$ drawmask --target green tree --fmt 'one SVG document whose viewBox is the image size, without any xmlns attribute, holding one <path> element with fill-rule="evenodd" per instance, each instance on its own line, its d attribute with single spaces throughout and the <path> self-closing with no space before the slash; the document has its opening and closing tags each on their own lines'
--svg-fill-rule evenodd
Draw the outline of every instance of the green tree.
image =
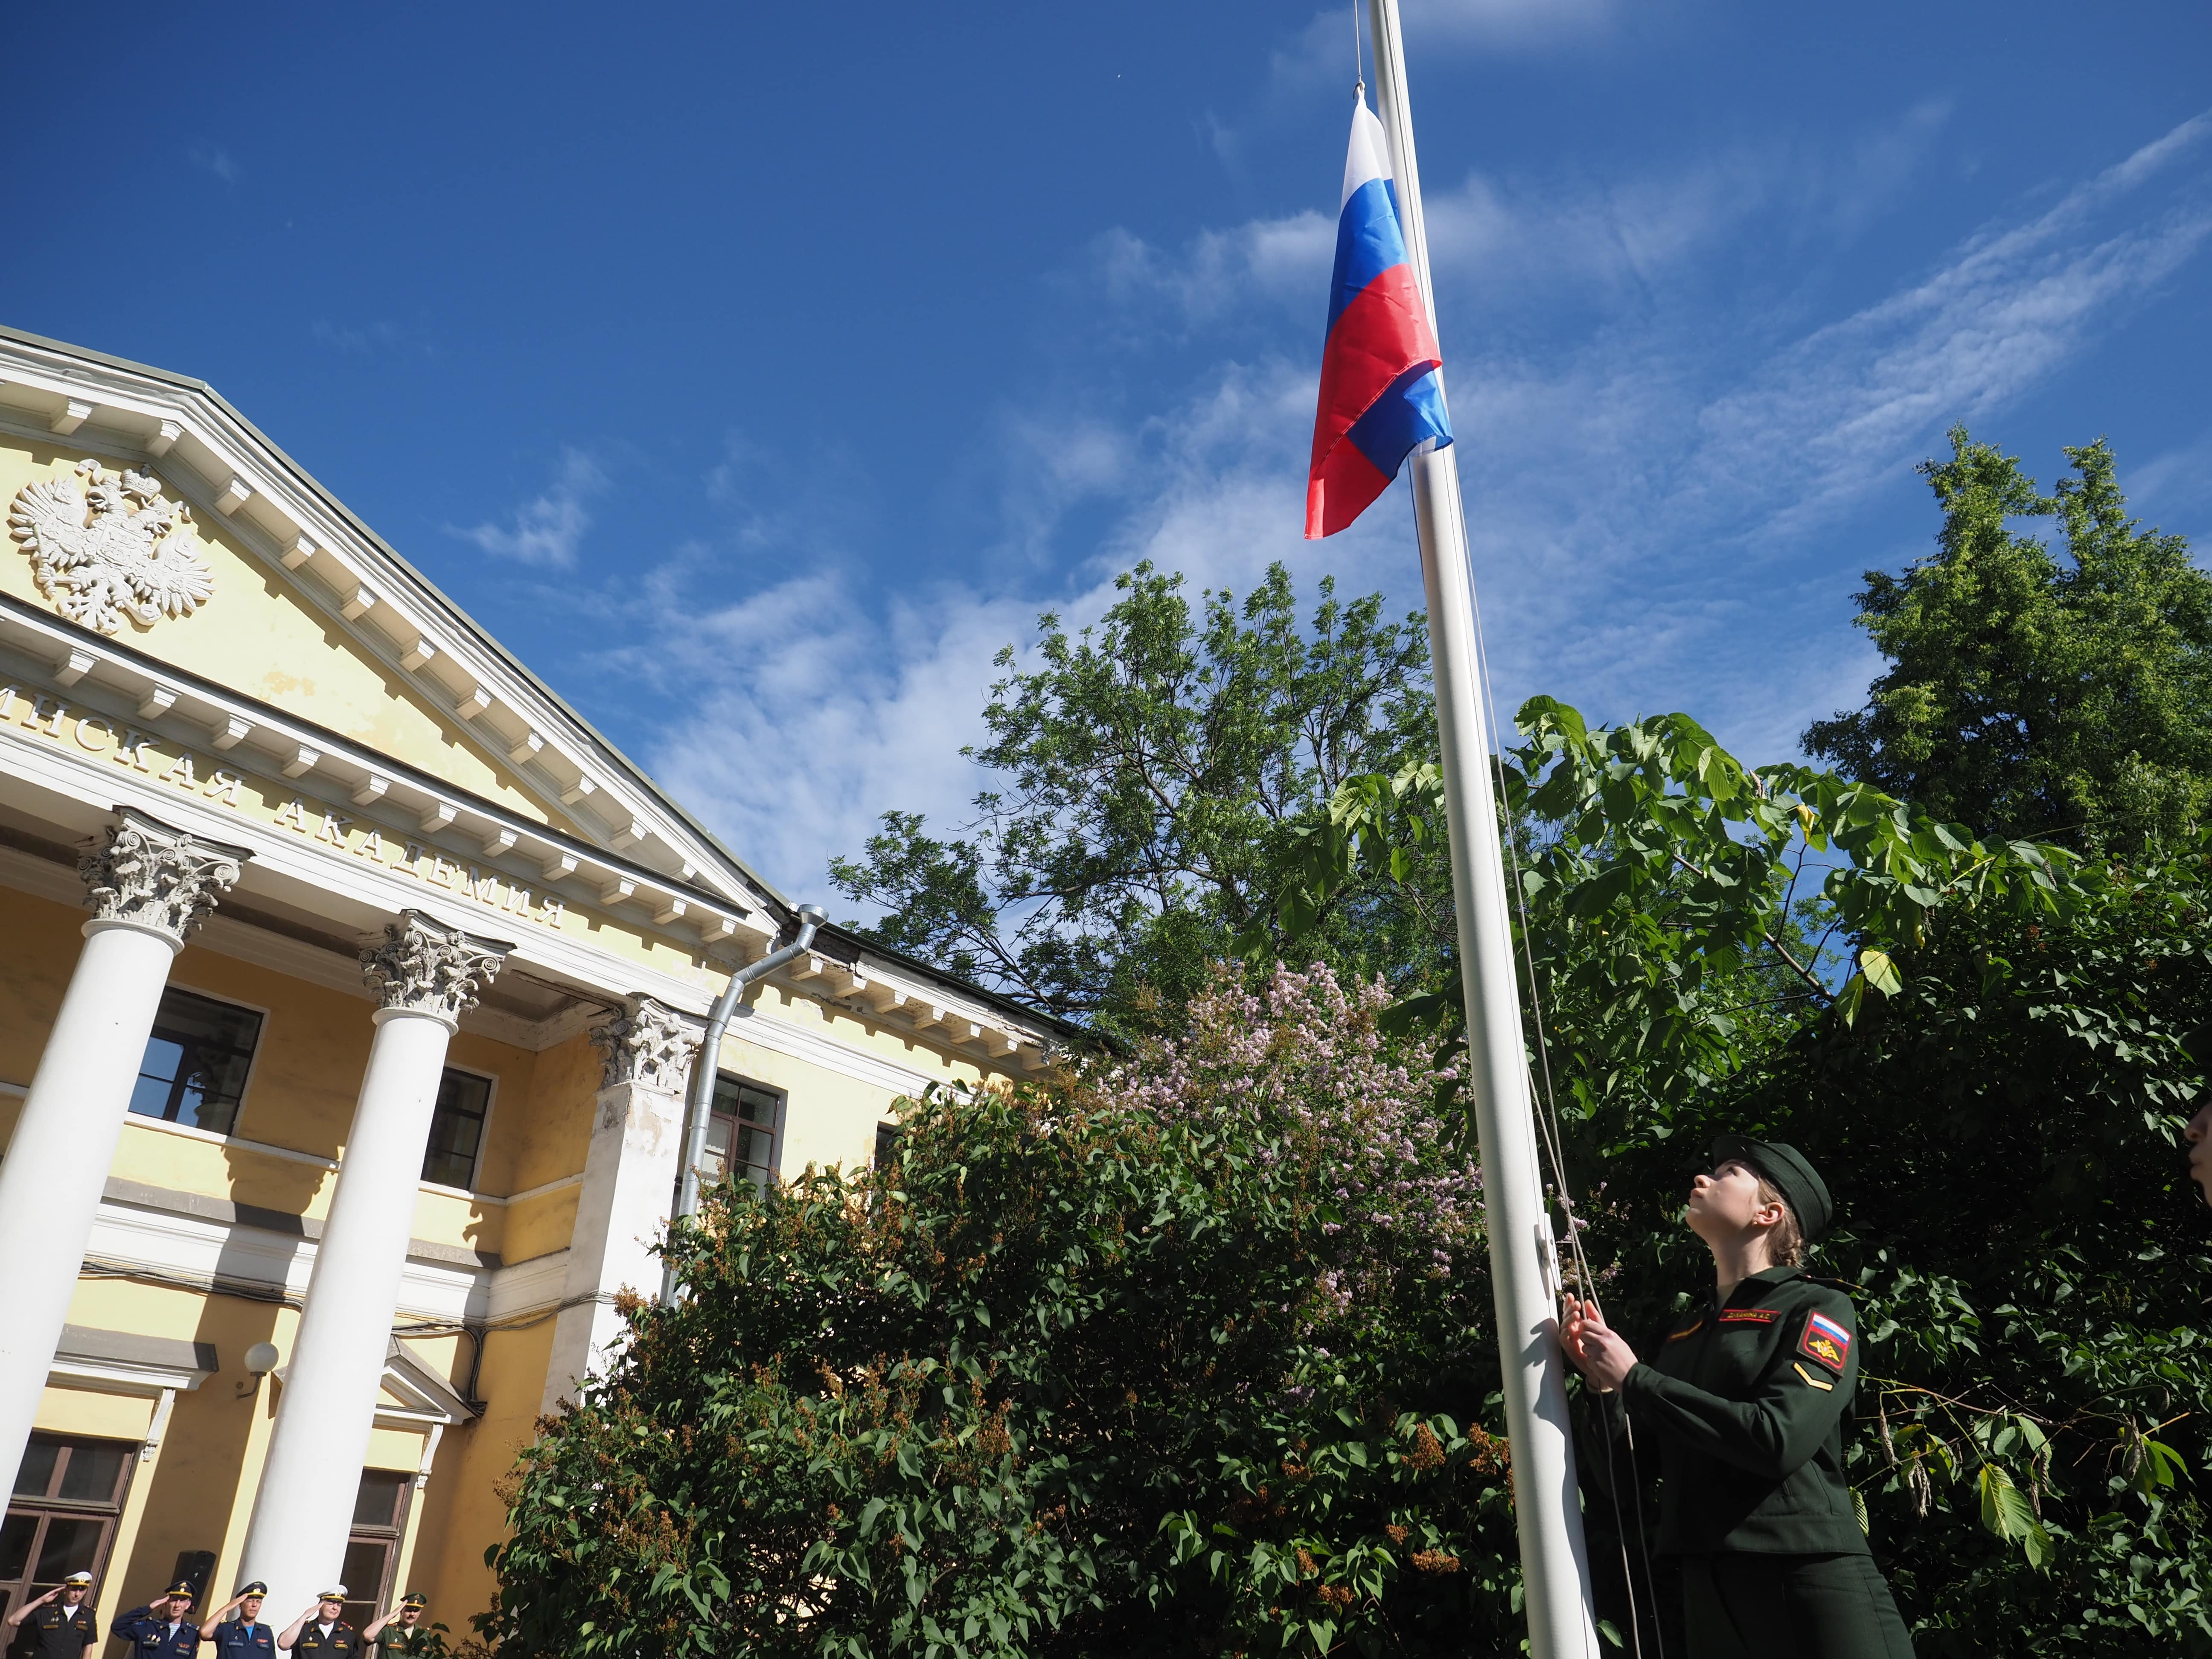
<svg viewBox="0 0 2212 1659">
<path fill-rule="evenodd" d="M 1617 1326 L 1653 1341 L 1711 1267 L 1679 1223 L 1680 1197 L 1716 1132 L 1763 1133 L 1803 1146 L 1828 1176 L 1843 1218 L 1814 1265 L 1857 1286 L 1867 1367 L 1851 1466 L 1874 1540 L 1925 1655 L 2212 1653 L 2212 1537 L 2198 1488 L 2212 1444 L 2212 1352 L 2199 1333 L 2206 1219 L 2178 1156 L 2179 1130 L 2204 1084 L 2180 1042 L 2212 1006 L 2212 848 L 2206 837 L 2124 862 L 2092 863 L 2047 844 L 1979 841 L 1868 786 L 1802 766 L 1745 769 L 1682 714 L 1591 729 L 1573 709 L 1540 697 L 1524 707 L 1505 774 L 1507 801 L 1534 833 L 1522 860 L 1516 942 L 1548 1018 L 1528 1033 L 1532 1066 L 1553 1080 L 1569 1189 L 1582 1194 L 1583 1253 Z M 1352 779 L 1299 842 L 1293 886 L 1315 891 L 1435 836 L 1434 773 Z M 1854 972 L 1832 988 L 1796 975 L 1783 933 L 1807 850 L 1828 859 L 1819 904 Z M 1757 1023 L 1744 1019 L 1742 991 L 1777 963 L 1805 992 Z M 1455 987 L 1401 1004 L 1397 1021 L 1434 1024 L 1448 1051 L 1461 1018 Z M 1619 1559 L 1607 1504 L 1590 1503 L 1595 1562 Z"/>
<path fill-rule="evenodd" d="M 1274 975 L 1257 991 L 1223 980 L 1195 1000 L 1185 1035 L 1052 1085 L 910 1103 L 897 1164 L 850 1178 L 814 1172 L 782 1191 L 724 1182 L 669 1247 L 688 1299 L 631 1312 L 634 1339 L 612 1372 L 541 1434 L 514 1479 L 496 1609 L 484 1625 L 507 1659 L 605 1654 L 810 1656 L 811 1659 L 1243 1653 L 1455 1655 L 1507 1648 L 1516 1624 L 1505 1449 L 1474 1420 L 1496 1378 L 1477 1186 L 1426 1109 L 1431 1079 L 1376 1027 L 1382 989 L 1346 990 L 1327 972 Z"/>
<path fill-rule="evenodd" d="M 848 897 L 878 912 L 872 935 L 1042 1011 L 1121 1034 L 1176 1026 L 1182 1009 L 1245 930 L 1273 931 L 1280 844 L 1352 775 L 1392 769 L 1433 738 L 1422 621 L 1385 622 L 1379 595 L 1343 603 L 1327 577 L 1303 626 L 1290 574 L 1278 564 L 1241 604 L 1225 590 L 1192 605 L 1180 578 L 1142 564 L 1116 580 L 1119 598 L 1097 625 L 1071 635 L 1054 614 L 1042 616 L 1036 667 L 1020 667 L 1008 646 L 984 714 L 989 741 L 964 751 L 1001 780 L 975 799 L 975 818 L 947 837 L 933 834 L 919 814 L 888 811 L 860 858 L 831 860 L 831 879 Z M 1435 867 L 1418 879 L 1363 884 L 1335 898 L 1307 936 L 1310 953 L 1349 969 L 1387 972 L 1433 954 L 1450 923 L 1447 878 Z"/>
<path fill-rule="evenodd" d="M 1889 661 L 1862 709 L 1813 724 L 1802 738 L 1807 752 L 1944 819 L 2008 836 L 2062 838 L 2075 845 L 2129 851 L 2200 823 L 2212 787 L 2212 579 L 2193 564 L 2183 537 L 2144 530 L 2127 516 L 2112 453 L 2103 441 L 2066 451 L 2072 473 L 2046 498 L 2018 462 L 1954 428 L 1950 459 L 1923 465 L 1943 514 L 1936 553 L 1899 574 L 1868 571 L 1857 620 Z M 2066 559 L 2013 526 L 2018 520 L 2057 518 L 2064 529 Z"/>
</svg>

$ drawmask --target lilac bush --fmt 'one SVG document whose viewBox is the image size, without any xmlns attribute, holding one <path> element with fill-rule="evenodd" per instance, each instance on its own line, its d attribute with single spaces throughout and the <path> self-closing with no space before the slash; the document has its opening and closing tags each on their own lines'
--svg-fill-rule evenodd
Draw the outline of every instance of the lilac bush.
<svg viewBox="0 0 2212 1659">
<path fill-rule="evenodd" d="M 627 1358 L 531 1449 L 516 1480 L 491 1635 L 507 1653 L 834 1656 L 1425 1655 L 1509 1649 L 1517 1638 L 1507 1448 L 1481 1426 L 1497 1378 L 1476 1182 L 1429 1109 L 1438 1079 L 1376 1026 L 1383 990 L 1282 970 L 1253 990 L 1224 978 L 1196 1000 L 1182 1035 L 1042 1085 L 909 1102 L 898 1164 L 860 1176 L 812 1171 L 781 1190 L 725 1183 L 668 1247 L 691 1296 L 673 1309 L 638 1308 Z"/>
</svg>

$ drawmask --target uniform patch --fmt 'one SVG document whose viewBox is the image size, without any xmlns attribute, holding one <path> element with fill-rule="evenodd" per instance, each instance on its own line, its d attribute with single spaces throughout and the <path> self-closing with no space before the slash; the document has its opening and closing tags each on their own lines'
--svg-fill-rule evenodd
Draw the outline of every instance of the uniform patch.
<svg viewBox="0 0 2212 1659">
<path fill-rule="evenodd" d="M 1762 1325 L 1771 1324 L 1779 1317 L 1779 1310 L 1761 1308 L 1725 1309 L 1718 1316 L 1721 1323 L 1753 1323 Z"/>
<path fill-rule="evenodd" d="M 1685 1339 L 1693 1334 L 1701 1328 L 1705 1322 L 1702 1317 L 1689 1327 L 1680 1330 L 1672 1333 L 1667 1340 L 1670 1342 Z"/>
<path fill-rule="evenodd" d="M 1832 1318 L 1814 1310 L 1809 1316 L 1799 1344 L 1800 1352 L 1839 1374 L 1844 1371 L 1853 1338 L 1850 1333 Z"/>
<path fill-rule="evenodd" d="M 1816 1376 L 1807 1370 L 1802 1361 L 1792 1361 L 1792 1368 L 1803 1382 L 1822 1391 L 1832 1391 L 1837 1385 L 1832 1382 Z"/>
</svg>

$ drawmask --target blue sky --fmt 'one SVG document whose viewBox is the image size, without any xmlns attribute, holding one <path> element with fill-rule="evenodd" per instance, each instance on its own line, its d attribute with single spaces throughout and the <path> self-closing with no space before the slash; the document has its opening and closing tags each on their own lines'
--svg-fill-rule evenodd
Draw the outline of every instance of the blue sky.
<svg viewBox="0 0 2212 1659">
<path fill-rule="evenodd" d="M 1414 606 L 1419 586 L 1402 483 L 1340 538 L 1301 542 L 1303 477 L 1352 79 L 1349 9 L 1144 2 L 1109 7 L 255 7 L 22 10 L 9 29 L 12 250 L 0 270 L 0 319 L 208 379 L 751 860 L 799 896 L 891 805 L 952 821 L 977 781 L 961 763 L 998 646 L 1029 641 L 1038 609 L 1095 616 L 1112 574 L 1141 556 L 1241 592 L 1271 559 Z M 2052 476 L 2061 445 L 2108 434 L 2142 516 L 2211 545 L 2212 12 L 2200 4 L 1782 7 L 1644 0 L 1405 0 L 1409 57 L 1461 466 L 1501 700 L 1547 690 L 1603 719 L 1685 708 L 1757 762 L 1790 753 L 1806 720 L 1859 701 L 1874 661 L 1848 621 L 1860 570 L 1917 556 L 1936 523 L 1914 466 L 1960 418 Z"/>
</svg>

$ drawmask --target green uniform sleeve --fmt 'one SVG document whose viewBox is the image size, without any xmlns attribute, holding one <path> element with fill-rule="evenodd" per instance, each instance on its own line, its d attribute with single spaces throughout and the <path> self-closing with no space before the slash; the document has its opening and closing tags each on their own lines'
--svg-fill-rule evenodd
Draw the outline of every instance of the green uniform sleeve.
<svg viewBox="0 0 2212 1659">
<path fill-rule="evenodd" d="M 1856 1380 L 1857 1342 L 1851 1340 L 1843 1353 L 1840 1375 L 1801 1346 L 1809 1316 L 1817 1313 L 1855 1334 L 1855 1316 L 1847 1297 L 1834 1292 L 1792 1310 L 1758 1388 L 1747 1400 L 1724 1399 L 1640 1362 L 1626 1376 L 1621 1390 L 1627 1407 L 1642 1419 L 1653 1422 L 1687 1448 L 1766 1479 L 1783 1479 L 1809 1461 L 1832 1430 Z"/>
</svg>

